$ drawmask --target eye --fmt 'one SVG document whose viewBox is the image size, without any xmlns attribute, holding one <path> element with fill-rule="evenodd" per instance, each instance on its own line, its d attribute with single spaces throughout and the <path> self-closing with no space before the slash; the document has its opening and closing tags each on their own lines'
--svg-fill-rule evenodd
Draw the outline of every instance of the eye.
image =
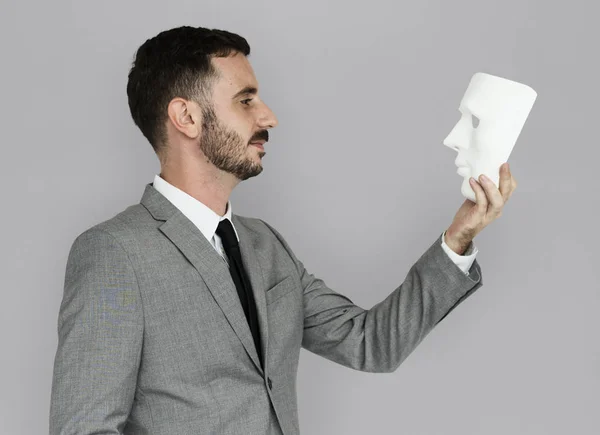
<svg viewBox="0 0 600 435">
<path fill-rule="evenodd" d="M 472 122 L 473 128 L 477 128 L 479 124 L 480 121 L 479 118 L 474 115 L 472 115 Z"/>
<path fill-rule="evenodd" d="M 242 104 L 247 105 L 248 105 L 249 102 L 253 100 L 250 98 L 251 99 L 246 99 L 241 101 Z"/>
</svg>

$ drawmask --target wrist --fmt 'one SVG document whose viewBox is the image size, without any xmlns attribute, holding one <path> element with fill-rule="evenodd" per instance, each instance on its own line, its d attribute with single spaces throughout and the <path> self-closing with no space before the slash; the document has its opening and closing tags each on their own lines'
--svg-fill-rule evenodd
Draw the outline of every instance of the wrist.
<svg viewBox="0 0 600 435">
<path fill-rule="evenodd" d="M 470 237 L 458 232 L 455 232 L 450 228 L 446 231 L 444 239 L 447 246 L 453 251 L 459 255 L 464 255 L 470 245 L 472 241 L 472 237 Z"/>
</svg>

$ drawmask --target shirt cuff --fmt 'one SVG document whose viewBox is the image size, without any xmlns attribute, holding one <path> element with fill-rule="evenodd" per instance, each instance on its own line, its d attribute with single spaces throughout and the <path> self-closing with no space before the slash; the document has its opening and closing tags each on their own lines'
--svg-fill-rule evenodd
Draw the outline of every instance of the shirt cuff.
<svg viewBox="0 0 600 435">
<path fill-rule="evenodd" d="M 468 272 L 472 265 L 478 252 L 477 248 L 472 241 L 464 255 L 460 255 L 453 251 L 445 242 L 445 230 L 442 236 L 442 242 L 441 244 L 443 249 L 449 257 L 461 270 L 465 275 L 469 276 L 469 272 Z"/>
</svg>

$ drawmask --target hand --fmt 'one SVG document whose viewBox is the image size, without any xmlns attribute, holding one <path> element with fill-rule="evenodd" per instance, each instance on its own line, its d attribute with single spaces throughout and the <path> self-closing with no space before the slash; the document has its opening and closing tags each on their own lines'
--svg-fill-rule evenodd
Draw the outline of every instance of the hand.
<svg viewBox="0 0 600 435">
<path fill-rule="evenodd" d="M 517 184 L 510 171 L 508 163 L 504 163 L 500 168 L 499 190 L 491 180 L 482 174 L 479 183 L 471 177 L 470 184 L 476 195 L 476 204 L 467 198 L 456 214 L 452 223 L 445 233 L 445 243 L 455 252 L 462 256 L 476 235 L 491 222 L 502 215 L 502 209 L 516 188 Z"/>
</svg>

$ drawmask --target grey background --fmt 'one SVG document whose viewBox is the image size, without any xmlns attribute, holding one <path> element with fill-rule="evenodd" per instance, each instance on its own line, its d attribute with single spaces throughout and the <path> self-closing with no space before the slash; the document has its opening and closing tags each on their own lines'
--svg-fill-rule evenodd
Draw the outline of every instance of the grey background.
<svg viewBox="0 0 600 435">
<path fill-rule="evenodd" d="M 386 297 L 403 279 L 409 268 L 451 221 L 462 201 L 453 152 L 441 143 L 459 117 L 457 107 L 473 72 L 482 71 L 527 83 L 539 96 L 509 161 L 519 185 L 501 217 L 476 237 L 485 285 L 439 325 L 394 374 L 368 374 L 347 369 L 303 350 L 298 377 L 300 424 L 304 434 L 591 434 L 600 432 L 600 326 L 598 204 L 599 117 L 598 6 L 592 1 L 547 2 L 518 0 L 397 2 L 373 0 L 367 2 L 319 1 L 75 1 L 45 2 L 3 1 L 0 12 L 2 165 L 2 223 L 0 331 L 1 335 L 0 434 L 47 434 L 52 367 L 57 343 L 57 319 L 68 251 L 76 235 L 138 201 L 160 166 L 151 148 L 130 119 L 124 87 L 135 48 L 159 31 L 184 24 L 227 29 L 247 37 L 262 97 L 278 116 L 280 125 L 271 132 L 262 174 L 239 185 L 231 195 L 234 213 L 263 218 L 280 230 L 308 270 L 367 309 Z"/>
</svg>

